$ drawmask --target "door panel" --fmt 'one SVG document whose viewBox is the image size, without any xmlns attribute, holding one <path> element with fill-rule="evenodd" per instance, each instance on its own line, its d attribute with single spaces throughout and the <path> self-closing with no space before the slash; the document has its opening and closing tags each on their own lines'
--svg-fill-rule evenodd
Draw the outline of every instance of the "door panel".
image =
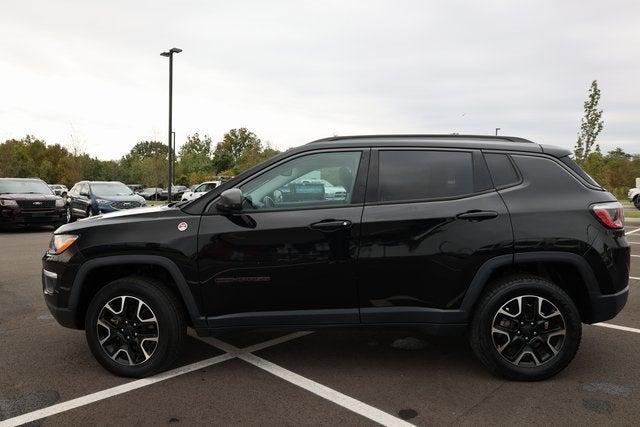
<svg viewBox="0 0 640 427">
<path fill-rule="evenodd" d="M 427 322 L 433 319 L 433 309 L 455 309 L 459 307 L 467 287 L 482 264 L 495 256 L 512 253 L 513 242 L 510 222 L 507 210 L 499 195 L 495 192 L 457 200 L 370 206 L 365 207 L 363 215 L 361 245 L 358 264 L 362 322 Z M 483 218 L 459 218 L 458 215 L 477 210 L 493 213 Z"/>
<path fill-rule="evenodd" d="M 285 212 L 260 212 L 238 215 L 211 215 L 202 217 L 199 235 L 199 263 L 203 300 L 209 315 L 208 320 L 211 327 L 222 326 L 298 323 L 354 323 L 359 321 L 355 267 L 362 210 L 362 205 L 341 208 L 313 209 Z M 310 225 L 330 221 L 340 221 L 347 224 L 341 228 L 327 230 L 313 229 Z"/>
</svg>

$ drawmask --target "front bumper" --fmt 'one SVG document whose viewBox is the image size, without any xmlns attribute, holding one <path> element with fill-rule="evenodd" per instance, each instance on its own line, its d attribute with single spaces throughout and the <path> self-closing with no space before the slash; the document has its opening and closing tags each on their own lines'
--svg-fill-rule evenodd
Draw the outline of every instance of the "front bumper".
<svg viewBox="0 0 640 427">
<path fill-rule="evenodd" d="M 615 294 L 601 295 L 603 294 L 595 295 L 591 295 L 591 310 L 589 319 L 585 319 L 585 323 L 591 324 L 605 321 L 614 318 L 624 307 L 628 299 L 629 288 L 628 286 Z"/>
<path fill-rule="evenodd" d="M 74 302 L 71 296 L 74 282 L 77 273 L 83 259 L 82 255 L 75 248 L 71 248 L 62 254 L 58 255 L 44 254 L 42 265 L 42 288 L 45 301 L 50 312 L 59 324 L 66 327 L 76 329 L 82 329 L 84 325 L 77 316 L 77 302 Z"/>
<path fill-rule="evenodd" d="M 66 214 L 64 208 L 56 208 L 58 209 L 32 211 L 17 209 L 2 209 L 0 212 L 0 225 L 54 225 L 66 222 Z"/>
</svg>

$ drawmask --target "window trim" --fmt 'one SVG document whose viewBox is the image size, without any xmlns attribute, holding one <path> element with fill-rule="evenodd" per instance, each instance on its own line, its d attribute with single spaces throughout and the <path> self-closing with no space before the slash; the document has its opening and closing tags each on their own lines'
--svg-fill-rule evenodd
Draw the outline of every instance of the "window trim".
<svg viewBox="0 0 640 427">
<path fill-rule="evenodd" d="M 476 183 L 479 173 L 476 162 L 477 156 L 482 156 L 480 149 L 473 149 L 461 148 L 461 149 L 437 147 L 416 147 L 407 146 L 403 147 L 381 147 L 372 149 L 371 160 L 371 164 L 369 168 L 369 174 L 365 204 L 367 206 L 406 204 L 458 200 L 473 197 L 479 195 L 490 193 L 496 190 L 493 187 L 482 190 L 475 190 Z M 380 177 L 379 172 L 380 160 L 379 151 L 426 151 L 449 152 L 462 152 L 471 154 L 471 162 L 474 192 L 453 196 L 429 198 L 396 200 L 390 201 L 380 201 L 379 192 L 380 183 L 379 182 Z M 488 166 L 486 170 L 488 173 Z"/>
<path fill-rule="evenodd" d="M 309 210 L 338 209 L 352 207 L 363 206 L 364 204 L 370 160 L 371 150 L 369 147 L 345 147 L 335 149 L 329 148 L 319 149 L 306 151 L 287 157 L 260 170 L 229 188 L 238 188 L 272 169 L 292 160 L 305 156 L 316 154 L 343 152 L 360 152 L 360 157 L 358 169 L 355 177 L 354 190 L 351 203 L 332 206 L 321 206 L 299 207 L 288 209 L 273 209 L 245 210 L 232 214 L 225 212 L 220 212 L 216 209 L 215 205 L 221 195 L 218 195 L 209 202 L 202 215 L 251 215 L 270 212 L 288 212 Z"/>
</svg>

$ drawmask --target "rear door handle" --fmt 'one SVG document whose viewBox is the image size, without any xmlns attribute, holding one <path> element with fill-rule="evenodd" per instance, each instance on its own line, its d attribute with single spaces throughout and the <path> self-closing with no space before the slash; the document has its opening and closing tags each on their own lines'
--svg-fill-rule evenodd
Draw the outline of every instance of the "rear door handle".
<svg viewBox="0 0 640 427">
<path fill-rule="evenodd" d="M 457 215 L 457 218 L 472 221 L 479 221 L 496 218 L 498 215 L 498 213 L 494 211 L 489 211 L 471 210 Z"/>
<path fill-rule="evenodd" d="M 351 228 L 352 222 L 348 220 L 336 220 L 330 219 L 328 220 L 324 220 L 314 223 L 310 224 L 309 228 L 316 230 L 326 232 L 330 232 L 347 229 Z"/>
</svg>

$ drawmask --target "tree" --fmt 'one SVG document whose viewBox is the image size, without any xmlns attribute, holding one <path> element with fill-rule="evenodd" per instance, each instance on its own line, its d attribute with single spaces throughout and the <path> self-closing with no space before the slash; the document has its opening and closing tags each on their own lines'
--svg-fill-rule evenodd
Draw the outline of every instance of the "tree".
<svg viewBox="0 0 640 427">
<path fill-rule="evenodd" d="M 233 129 L 224 134 L 222 141 L 217 144 L 213 157 L 213 165 L 216 173 L 227 170 L 234 169 L 243 154 L 252 151 L 261 151 L 261 140 L 252 132 L 245 128 Z"/>
<path fill-rule="evenodd" d="M 591 84 L 588 94 L 588 98 L 584 103 L 584 116 L 581 121 L 580 132 L 574 150 L 575 157 L 577 163 L 582 165 L 592 152 L 601 152 L 597 141 L 597 137 L 603 127 L 602 115 L 603 111 L 598 109 L 599 100 L 601 95 L 597 80 L 594 80 Z"/>
<path fill-rule="evenodd" d="M 235 175 L 271 157 L 280 152 L 265 144 L 252 132 L 245 128 L 233 129 L 225 134 L 222 141 L 216 147 L 212 161 L 214 170 L 217 174 L 228 175 Z"/>
<path fill-rule="evenodd" d="M 179 159 L 176 166 L 176 176 L 179 176 L 182 182 L 189 179 L 188 177 L 193 174 L 206 174 L 209 176 L 213 175 L 212 161 L 211 157 L 212 151 L 212 139 L 207 135 L 201 138 L 198 133 L 187 136 L 187 140 L 181 147 L 179 153 Z M 185 178 L 181 179 L 183 175 Z"/>
</svg>

